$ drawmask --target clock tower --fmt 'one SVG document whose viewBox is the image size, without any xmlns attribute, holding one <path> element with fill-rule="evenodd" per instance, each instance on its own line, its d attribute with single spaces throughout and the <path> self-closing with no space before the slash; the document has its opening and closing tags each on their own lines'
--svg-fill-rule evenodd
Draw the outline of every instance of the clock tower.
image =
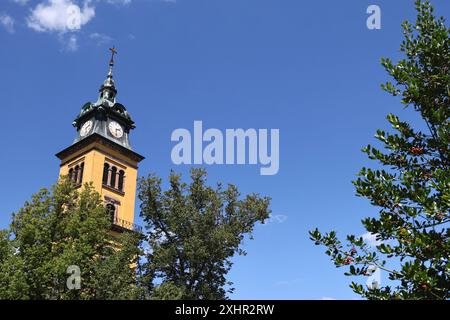
<svg viewBox="0 0 450 320">
<path fill-rule="evenodd" d="M 134 122 L 123 104 L 116 102 L 117 91 L 113 77 L 114 56 L 117 52 L 114 47 L 110 49 L 112 53 L 109 65 L 109 71 L 106 79 L 100 88 L 98 100 L 94 103 L 89 102 L 84 105 L 73 123 L 77 132 L 74 142 L 70 146 L 55 155 L 61 160 L 60 169 L 60 175 L 65 175 L 74 181 L 77 187 L 81 187 L 84 182 L 92 182 L 95 189 L 101 196 L 110 214 L 113 230 L 117 232 L 128 230 L 141 231 L 134 223 L 134 212 L 137 178 L 138 163 L 145 158 L 132 150 L 129 138 L 130 131 L 135 128 Z"/>
</svg>

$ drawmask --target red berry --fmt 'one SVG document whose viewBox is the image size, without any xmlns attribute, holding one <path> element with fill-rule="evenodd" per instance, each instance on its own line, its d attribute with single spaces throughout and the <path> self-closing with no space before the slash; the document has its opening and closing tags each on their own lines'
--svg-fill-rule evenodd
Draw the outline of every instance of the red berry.
<svg viewBox="0 0 450 320">
<path fill-rule="evenodd" d="M 423 173 L 422 175 L 424 179 L 428 179 L 427 180 L 431 178 L 432 177 L 432 173 Z"/>
<path fill-rule="evenodd" d="M 411 150 L 409 151 L 415 155 L 420 155 L 424 153 L 424 148 L 422 147 L 412 147 L 409 149 Z"/>
<path fill-rule="evenodd" d="M 353 261 L 354 260 L 350 257 L 346 257 L 344 261 L 344 264 L 347 265 L 351 264 Z"/>
</svg>

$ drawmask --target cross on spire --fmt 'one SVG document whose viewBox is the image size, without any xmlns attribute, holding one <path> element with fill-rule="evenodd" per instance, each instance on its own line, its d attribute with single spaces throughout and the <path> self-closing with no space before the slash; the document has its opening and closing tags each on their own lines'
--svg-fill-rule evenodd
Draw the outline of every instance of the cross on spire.
<svg viewBox="0 0 450 320">
<path fill-rule="evenodd" d="M 114 57 L 116 53 L 117 55 L 117 51 L 114 45 L 111 49 L 110 47 L 109 49 L 111 52 L 111 58 L 109 64 L 112 67 L 114 64 Z"/>
</svg>

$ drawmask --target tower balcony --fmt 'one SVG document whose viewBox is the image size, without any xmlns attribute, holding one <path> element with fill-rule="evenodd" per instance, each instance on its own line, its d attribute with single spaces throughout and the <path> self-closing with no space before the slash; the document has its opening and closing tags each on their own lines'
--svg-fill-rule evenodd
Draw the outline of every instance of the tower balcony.
<svg viewBox="0 0 450 320">
<path fill-rule="evenodd" d="M 117 217 L 114 217 L 113 221 L 112 222 L 112 228 L 113 230 L 121 232 L 126 231 L 132 231 L 141 234 L 143 234 L 143 230 L 142 226 L 133 223 L 129 221 L 124 220 Z"/>
</svg>

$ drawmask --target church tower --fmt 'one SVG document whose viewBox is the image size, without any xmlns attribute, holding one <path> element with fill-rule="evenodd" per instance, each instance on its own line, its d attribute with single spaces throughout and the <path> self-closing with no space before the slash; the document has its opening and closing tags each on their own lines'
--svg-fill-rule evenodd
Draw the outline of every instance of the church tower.
<svg viewBox="0 0 450 320">
<path fill-rule="evenodd" d="M 61 161 L 60 168 L 60 175 L 67 175 L 79 188 L 86 182 L 92 182 L 95 189 L 101 196 L 111 215 L 113 231 L 120 232 L 127 230 L 141 231 L 134 223 L 134 213 L 138 164 L 144 157 L 133 151 L 129 139 L 130 131 L 135 128 L 134 122 L 123 104 L 116 102 L 117 91 L 113 77 L 114 56 L 117 52 L 114 47 L 110 49 L 112 53 L 107 77 L 100 89 L 97 102 L 93 103 L 89 102 L 84 105 L 73 123 L 77 131 L 76 137 L 72 145 L 56 154 Z"/>
</svg>

